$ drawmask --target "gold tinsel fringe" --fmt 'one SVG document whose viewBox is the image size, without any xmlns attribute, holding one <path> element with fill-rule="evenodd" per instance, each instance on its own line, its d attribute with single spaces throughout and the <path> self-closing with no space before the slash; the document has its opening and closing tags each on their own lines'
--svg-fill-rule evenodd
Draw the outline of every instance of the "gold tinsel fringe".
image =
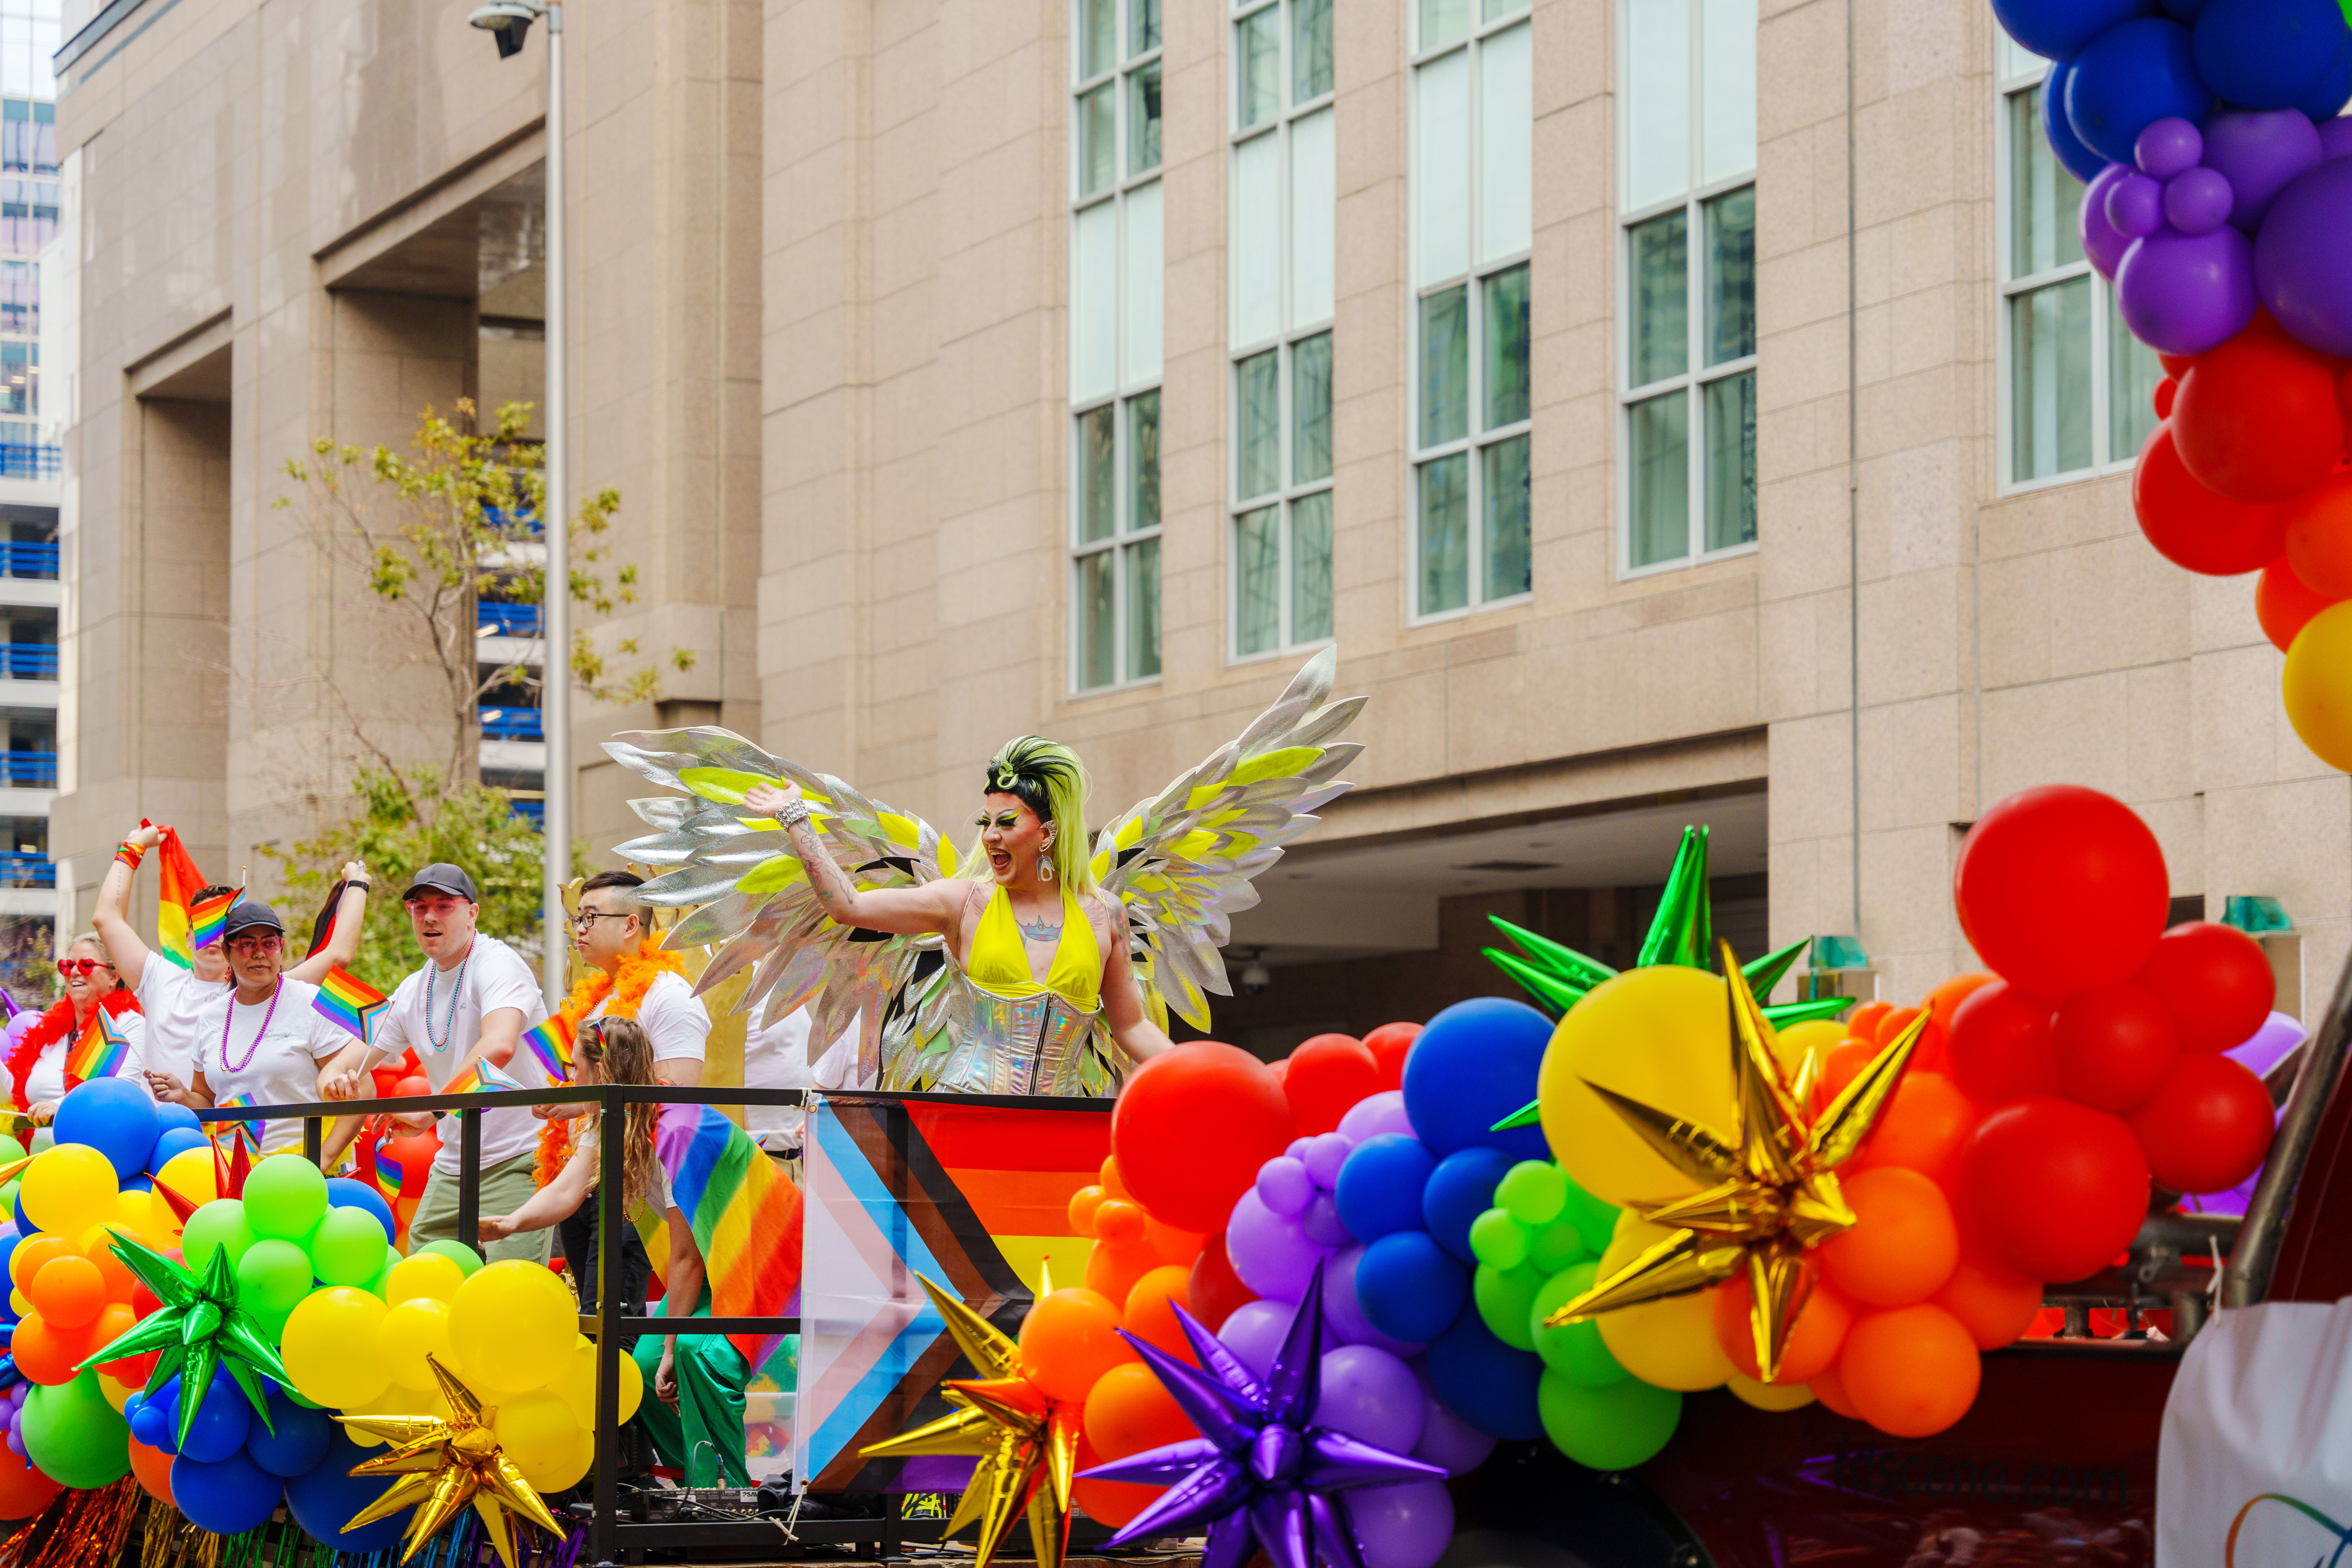
<svg viewBox="0 0 2352 1568">
<path fill-rule="evenodd" d="M 114 1562 L 121 1551 L 143 1493 L 135 1479 L 127 1478 L 103 1489 L 62 1490 L 46 1510 L 0 1545 L 0 1568 L 84 1568 Z"/>
<path fill-rule="evenodd" d="M 226 1537 L 198 1528 L 175 1510 L 157 1506 L 149 1509 L 137 1568 L 281 1568 L 293 1563 L 301 1533 L 289 1522 L 276 1527 L 276 1541 L 269 1539 L 274 1526 L 268 1524 L 240 1535 Z"/>
</svg>

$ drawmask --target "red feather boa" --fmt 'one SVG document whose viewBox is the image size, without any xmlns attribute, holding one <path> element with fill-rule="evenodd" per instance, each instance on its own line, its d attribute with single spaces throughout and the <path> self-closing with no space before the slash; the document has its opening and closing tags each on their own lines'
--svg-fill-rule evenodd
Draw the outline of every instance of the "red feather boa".
<svg viewBox="0 0 2352 1568">
<path fill-rule="evenodd" d="M 47 1010 L 9 1054 L 5 1064 L 12 1082 L 12 1100 L 17 1110 L 29 1110 L 26 1089 L 26 1078 L 47 1047 L 68 1037 L 75 1031 L 74 1010 L 70 998 L 65 998 Z M 125 1012 L 141 1012 L 134 993 L 120 986 L 106 996 L 101 1004 L 110 1015 L 120 1017 Z M 68 1092 L 81 1081 L 68 1071 L 65 1080 Z"/>
</svg>

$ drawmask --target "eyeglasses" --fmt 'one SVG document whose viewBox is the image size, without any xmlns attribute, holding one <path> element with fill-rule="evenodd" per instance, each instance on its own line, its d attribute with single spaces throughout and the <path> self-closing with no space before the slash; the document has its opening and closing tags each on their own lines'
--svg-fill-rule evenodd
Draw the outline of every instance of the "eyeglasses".
<svg viewBox="0 0 2352 1568">
<path fill-rule="evenodd" d="M 623 920 L 634 918 L 633 911 L 602 911 L 590 910 L 582 911 L 568 922 L 573 931 L 584 932 L 590 931 L 597 920 Z"/>
<path fill-rule="evenodd" d="M 78 975 L 87 977 L 96 970 L 102 968 L 110 971 L 115 967 L 108 962 L 85 959 L 66 959 L 58 961 L 57 967 L 60 975 L 68 978 Z"/>
<path fill-rule="evenodd" d="M 230 939 L 226 945 L 231 952 L 241 955 L 271 955 L 282 951 L 284 944 L 282 936 L 272 935 L 262 937 L 241 937 Z"/>
</svg>

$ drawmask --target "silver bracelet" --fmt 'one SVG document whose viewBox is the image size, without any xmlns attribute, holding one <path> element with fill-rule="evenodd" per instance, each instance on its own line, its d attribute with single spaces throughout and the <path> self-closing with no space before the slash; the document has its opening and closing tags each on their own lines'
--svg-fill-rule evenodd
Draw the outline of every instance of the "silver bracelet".
<svg viewBox="0 0 2352 1568">
<path fill-rule="evenodd" d="M 786 830 L 807 821 L 811 815 L 811 810 L 804 799 L 792 801 L 782 810 L 775 814 L 775 819 L 780 828 Z"/>
</svg>

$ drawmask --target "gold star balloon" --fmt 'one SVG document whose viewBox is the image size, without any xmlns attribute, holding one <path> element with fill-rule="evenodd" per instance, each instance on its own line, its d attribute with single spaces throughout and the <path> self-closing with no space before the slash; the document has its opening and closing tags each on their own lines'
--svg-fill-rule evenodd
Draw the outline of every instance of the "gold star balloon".
<svg viewBox="0 0 2352 1568">
<path fill-rule="evenodd" d="M 562 1532 L 543 1500 L 499 1447 L 478 1398 L 428 1352 L 425 1358 L 452 1412 L 451 1417 L 363 1415 L 334 1416 L 337 1421 L 388 1441 L 389 1451 L 352 1468 L 352 1476 L 394 1475 L 399 1479 L 343 1528 L 352 1531 L 415 1505 L 400 1563 L 407 1563 L 420 1548 L 471 1504 L 507 1568 L 516 1567 L 510 1512 L 519 1513 L 551 1534 Z"/>
<path fill-rule="evenodd" d="M 1049 1397 L 1023 1371 L 1017 1343 L 928 1277 L 917 1277 L 957 1343 L 982 1377 L 945 1382 L 941 1391 L 957 1412 L 861 1450 L 863 1458 L 976 1457 L 980 1463 L 944 1532 L 950 1537 L 977 1519 L 976 1568 L 988 1568 L 1015 1519 L 1026 1514 L 1038 1568 L 1061 1568 L 1066 1549 L 1082 1407 Z"/>
<path fill-rule="evenodd" d="M 1670 1228 L 1671 1234 L 1548 1316 L 1545 1326 L 1554 1327 L 1673 1296 L 1701 1290 L 1744 1274 L 1752 1289 L 1751 1325 L 1762 1382 L 1774 1382 L 1791 1328 L 1810 1289 L 1804 1253 L 1857 1223 L 1833 1173 L 1861 1148 L 1881 1118 L 1929 1019 L 1925 1010 L 1815 1116 L 1809 1111 L 1815 1069 L 1810 1058 L 1792 1080 L 1782 1072 L 1773 1051 L 1774 1032 L 1727 942 L 1720 948 L 1729 994 L 1729 1047 L 1733 1057 L 1734 1121 L 1727 1132 L 1670 1114 L 1587 1080 L 1590 1086 L 1652 1150 L 1701 1187 L 1690 1195 L 1659 1204 L 1632 1205 L 1639 1217 Z"/>
</svg>

